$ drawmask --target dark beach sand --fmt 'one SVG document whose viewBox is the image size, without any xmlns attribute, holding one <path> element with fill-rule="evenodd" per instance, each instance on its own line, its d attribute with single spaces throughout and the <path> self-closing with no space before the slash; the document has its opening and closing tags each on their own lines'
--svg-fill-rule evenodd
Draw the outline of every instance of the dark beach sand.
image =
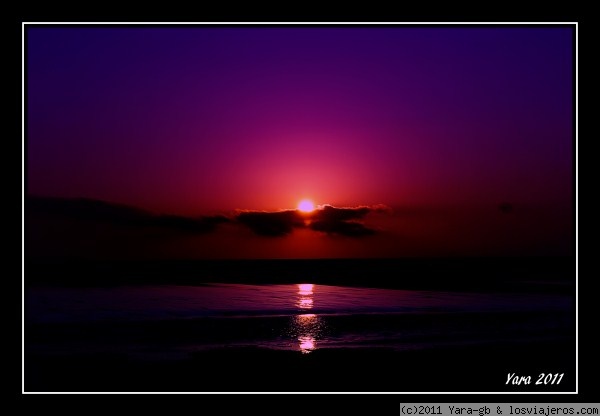
<svg viewBox="0 0 600 416">
<path fill-rule="evenodd" d="M 185 360 L 132 360 L 122 354 L 84 354 L 56 357 L 30 354 L 26 362 L 26 391 L 125 391 L 242 392 L 246 391 L 301 392 L 321 391 L 332 392 L 360 392 L 365 391 L 390 392 L 531 391 L 574 391 L 575 371 L 574 342 L 560 342 L 516 343 L 397 352 L 390 349 L 321 349 L 308 354 L 292 351 L 278 351 L 255 348 L 228 348 L 197 353 Z M 566 373 L 559 385 L 534 385 L 540 373 Z M 532 385 L 505 385 L 508 372 L 532 377 Z"/>
</svg>

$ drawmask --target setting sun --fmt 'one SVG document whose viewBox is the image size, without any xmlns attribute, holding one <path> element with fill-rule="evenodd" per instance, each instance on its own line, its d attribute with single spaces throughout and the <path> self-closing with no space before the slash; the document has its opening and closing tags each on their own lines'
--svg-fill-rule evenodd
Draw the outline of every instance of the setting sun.
<svg viewBox="0 0 600 416">
<path fill-rule="evenodd" d="M 298 205 L 298 210 L 302 211 L 303 212 L 312 212 L 315 208 L 314 203 L 311 201 L 306 199 L 301 201 L 300 202 Z"/>
</svg>

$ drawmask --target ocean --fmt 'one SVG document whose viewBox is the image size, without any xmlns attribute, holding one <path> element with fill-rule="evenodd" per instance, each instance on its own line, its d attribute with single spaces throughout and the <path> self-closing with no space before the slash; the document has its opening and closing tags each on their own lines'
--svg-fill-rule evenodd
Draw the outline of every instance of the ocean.
<svg viewBox="0 0 600 416">
<path fill-rule="evenodd" d="M 48 372 L 59 366 L 64 371 L 73 371 L 73 377 L 63 377 L 63 389 L 144 390 L 199 389 L 223 391 L 289 389 L 330 391 L 339 388 L 362 391 L 390 388 L 428 389 L 426 377 L 421 383 L 390 386 L 365 381 L 344 384 L 342 367 L 350 362 L 358 374 L 372 371 L 371 364 L 415 372 L 417 363 L 437 363 L 438 368 L 450 365 L 449 354 L 458 359 L 471 353 L 504 355 L 487 361 L 492 365 L 500 363 L 529 364 L 548 353 L 554 356 L 542 371 L 561 370 L 574 359 L 574 298 L 570 293 L 472 292 L 357 287 L 309 283 L 281 284 L 206 283 L 198 285 L 134 285 L 95 287 L 32 286 L 26 290 L 26 357 L 31 357 L 30 385 L 36 390 L 61 389 L 61 382 L 47 383 Z M 333 364 L 335 372 L 327 374 L 332 384 L 239 384 L 221 376 L 220 372 L 244 374 L 248 371 L 278 372 L 277 366 L 318 370 Z M 200 362 L 206 376 L 208 363 L 220 363 L 205 383 L 189 382 L 191 374 L 173 369 Z M 176 382 L 147 384 L 140 374 L 157 374 L 166 370 Z M 505 375 L 496 373 L 494 383 L 479 382 L 463 385 L 503 389 Z M 127 382 L 120 384 L 102 371 L 113 366 L 125 372 Z M 264 365 L 256 369 L 255 359 L 261 359 Z M 560 387 L 567 388 L 571 374 Z M 407 367 L 406 357 L 416 357 Z M 461 382 L 447 387 L 461 389 Z M 478 369 L 465 365 L 465 371 Z"/>
</svg>

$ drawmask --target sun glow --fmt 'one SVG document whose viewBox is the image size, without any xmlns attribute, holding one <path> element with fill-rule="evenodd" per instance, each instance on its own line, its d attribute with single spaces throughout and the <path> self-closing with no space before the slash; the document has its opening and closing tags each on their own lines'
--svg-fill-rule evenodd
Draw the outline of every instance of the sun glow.
<svg viewBox="0 0 600 416">
<path fill-rule="evenodd" d="M 312 212 L 315 208 L 314 203 L 311 201 L 307 199 L 303 199 L 305 200 L 300 201 L 298 205 L 298 210 L 308 213 L 308 212 Z"/>
</svg>

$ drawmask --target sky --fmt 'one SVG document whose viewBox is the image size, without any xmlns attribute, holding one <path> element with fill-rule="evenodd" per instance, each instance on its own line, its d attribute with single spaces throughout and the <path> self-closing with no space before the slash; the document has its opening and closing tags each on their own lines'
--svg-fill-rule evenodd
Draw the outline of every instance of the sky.
<svg viewBox="0 0 600 416">
<path fill-rule="evenodd" d="M 326 228 L 295 228 L 276 247 L 290 245 L 289 250 L 273 247 L 273 239 L 263 238 L 251 249 L 248 236 L 241 236 L 233 243 L 222 235 L 168 250 L 194 255 L 200 245 L 208 250 L 224 238 L 223 247 L 235 247 L 233 257 L 252 251 L 252 256 L 300 257 L 455 253 L 509 253 L 565 253 L 570 247 L 573 192 L 573 31 L 564 27 L 263 27 L 138 27 L 77 27 L 40 26 L 27 28 L 26 52 L 27 112 L 27 194 L 42 197 L 87 198 L 133 206 L 156 213 L 191 217 L 231 213 L 294 209 L 303 198 L 335 207 L 382 207 L 350 220 L 373 223 L 366 228 L 384 236 L 332 239 L 332 234 L 354 237 Z M 510 210 L 498 211 L 501 203 L 510 204 Z M 380 244 L 364 243 L 380 237 Z M 225 248 L 210 255 L 222 256 Z"/>
</svg>

